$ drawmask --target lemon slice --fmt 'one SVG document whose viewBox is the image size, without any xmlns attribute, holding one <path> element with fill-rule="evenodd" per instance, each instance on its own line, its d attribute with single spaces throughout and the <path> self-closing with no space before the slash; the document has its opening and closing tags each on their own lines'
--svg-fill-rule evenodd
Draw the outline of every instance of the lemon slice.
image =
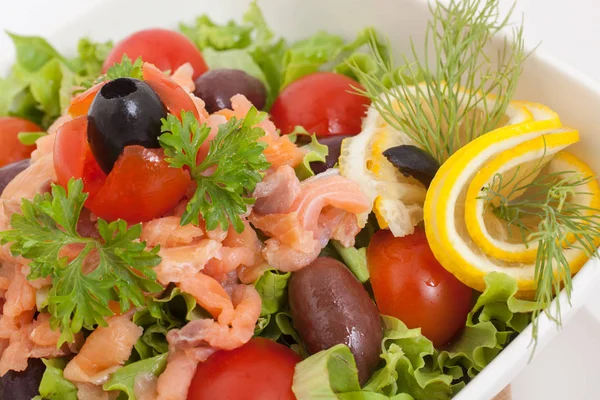
<svg viewBox="0 0 600 400">
<path fill-rule="evenodd" d="M 483 167 L 475 176 L 468 188 L 465 203 L 465 220 L 468 232 L 474 242 L 486 254 L 491 257 L 508 261 L 526 263 L 531 263 L 535 262 L 538 247 L 537 243 L 526 245 L 517 229 L 502 222 L 494 216 L 489 207 L 485 207 L 487 203 L 481 194 L 483 189 L 487 187 L 496 189 L 500 182 L 497 178 L 502 176 L 503 186 L 499 194 L 510 200 L 514 200 L 524 193 L 519 189 L 530 183 L 542 171 L 542 167 L 549 161 L 548 170 L 561 171 L 556 165 L 565 164 L 563 157 L 568 157 L 562 153 L 551 161 L 548 160 L 570 145 L 576 143 L 579 139 L 578 131 L 566 130 L 558 134 L 545 135 L 524 143 L 511 150 L 502 153 Z M 584 204 L 590 206 L 594 196 L 581 196 Z M 591 182 L 587 188 L 589 193 L 594 190 Z M 569 168 L 562 171 L 573 171 Z"/>
<path fill-rule="evenodd" d="M 481 228 L 476 235 L 477 243 L 470 233 L 483 225 L 477 214 L 480 206 L 477 197 L 481 196 L 481 188 L 490 183 L 490 178 L 498 173 L 514 173 L 516 166 L 537 162 L 542 158 L 551 156 L 578 139 L 578 132 L 568 128 L 562 128 L 557 115 L 544 107 L 531 104 L 527 106 L 537 118 L 547 119 L 500 128 L 476 139 L 459 150 L 444 163 L 431 183 L 424 206 L 424 218 L 427 237 L 431 248 L 439 262 L 465 284 L 482 292 L 485 286 L 483 277 L 490 272 L 494 271 L 507 273 L 516 279 L 519 287 L 518 297 L 527 298 L 533 296 L 536 288 L 534 271 L 535 265 L 530 256 L 523 260 L 515 257 L 510 261 L 489 255 L 498 248 L 482 250 L 481 245 L 485 230 Z M 585 173 L 590 169 L 572 156 L 561 152 L 548 167 L 554 171 L 577 169 Z M 584 251 L 574 248 L 565 248 L 564 253 L 573 274 L 589 259 Z M 592 183 L 591 192 L 598 193 L 597 183 Z M 598 204 L 597 193 L 591 203 Z M 528 250 L 518 246 L 519 251 Z M 578 198 L 570 201 L 584 201 Z"/>
<path fill-rule="evenodd" d="M 414 226 L 423 221 L 423 205 L 426 194 L 426 188 L 414 178 L 404 176 L 383 156 L 382 152 L 397 145 L 419 145 L 409 135 L 390 126 L 375 108 L 371 105 L 363 122 L 363 130 L 359 135 L 343 140 L 339 161 L 341 174 L 358 182 L 362 190 L 371 200 L 374 213 L 381 228 L 388 229 L 397 237 L 405 236 L 414 232 Z M 504 116 L 500 120 L 500 125 L 512 125 L 535 120 L 534 112 L 543 107 L 530 102 L 511 101 Z M 424 85 L 409 87 L 405 90 L 416 97 L 420 90 L 427 90 Z M 359 216 L 359 224 L 363 227 L 371 210 Z M 496 99 L 489 95 L 482 104 L 492 107 Z M 393 96 L 381 96 L 388 104 L 394 101 Z M 401 106 L 396 103 L 390 105 L 401 114 Z M 427 118 L 434 118 L 433 112 Z M 458 91 L 459 95 L 465 93 Z M 462 96 L 466 99 L 470 96 Z M 478 112 L 475 108 L 472 112 Z"/>
</svg>

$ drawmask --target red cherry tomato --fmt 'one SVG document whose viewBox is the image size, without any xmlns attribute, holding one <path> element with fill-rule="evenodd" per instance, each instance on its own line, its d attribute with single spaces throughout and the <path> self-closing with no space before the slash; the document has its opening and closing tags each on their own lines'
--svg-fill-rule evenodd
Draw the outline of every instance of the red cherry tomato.
<svg viewBox="0 0 600 400">
<path fill-rule="evenodd" d="M 36 124 L 21 118 L 13 117 L 0 117 L 0 167 L 25 159 L 29 158 L 31 153 L 37 147 L 33 146 L 27 146 L 21 143 L 18 138 L 18 133 L 23 132 L 39 132 L 43 130 Z"/>
<path fill-rule="evenodd" d="M 194 70 L 194 80 L 209 69 L 208 68 L 200 52 L 192 42 L 183 35 L 177 32 L 165 29 L 147 29 L 135 33 L 129 36 L 117 44 L 109 54 L 103 65 L 103 72 L 106 72 L 113 64 L 121 61 L 125 53 L 132 61 L 140 57 L 146 62 L 156 65 L 160 70 L 165 71 L 169 70 L 172 72 L 185 63 L 189 62 Z"/>
<path fill-rule="evenodd" d="M 111 221 L 121 218 L 130 223 L 144 222 L 159 217 L 175 207 L 190 187 L 190 175 L 181 168 L 171 168 L 164 159 L 163 149 L 146 149 L 140 146 L 127 146 L 107 177 L 97 163 L 87 143 L 87 116 L 81 116 L 62 125 L 57 132 L 54 148 L 54 164 L 59 184 L 66 187 L 70 178 L 82 179 L 84 183 L 84 190 L 89 193 L 85 206 L 99 217 Z"/>
<path fill-rule="evenodd" d="M 189 390 L 187 400 L 294 400 L 295 396 L 291 390 L 295 366 L 301 359 L 297 354 L 285 346 L 264 338 L 254 338 L 244 345 L 232 351 L 220 351 L 214 354 L 206 361 L 199 364 Z"/>
<path fill-rule="evenodd" d="M 111 221 L 118 219 L 123 219 L 130 223 L 144 222 L 160 217 L 176 206 L 186 193 L 191 183 L 189 174 L 180 168 L 171 168 L 164 158 L 163 149 L 148 149 L 137 145 L 125 147 L 123 153 L 116 162 L 105 183 L 94 198 L 89 202 L 88 209 L 101 218 Z"/>
<path fill-rule="evenodd" d="M 401 320 L 410 328 L 420 327 L 424 336 L 431 340 L 436 347 L 442 346 L 451 340 L 465 324 L 467 315 L 471 308 L 472 290 L 443 268 L 435 258 L 428 244 L 424 230 L 418 227 L 413 235 L 397 238 L 388 230 L 381 230 L 374 235 L 368 248 L 368 268 L 377 306 L 382 314 L 392 316 Z"/>
<path fill-rule="evenodd" d="M 363 88 L 359 83 L 343 75 L 329 72 L 318 72 L 304 77 L 290 84 L 279 94 L 270 111 L 271 119 L 284 135 L 292 132 L 297 125 L 302 126 L 310 132 L 314 132 L 319 136 L 346 135 L 354 135 L 360 133 L 361 129 L 362 119 L 370 102 L 366 97 L 351 93 L 352 87 Z"/>
<path fill-rule="evenodd" d="M 81 116 L 65 123 L 57 130 L 54 147 L 54 165 L 59 184 L 66 187 L 70 178 L 82 179 L 84 184 L 84 191 L 90 194 L 86 203 L 88 205 L 105 183 L 106 176 L 97 163 L 87 143 L 87 116 Z"/>
</svg>

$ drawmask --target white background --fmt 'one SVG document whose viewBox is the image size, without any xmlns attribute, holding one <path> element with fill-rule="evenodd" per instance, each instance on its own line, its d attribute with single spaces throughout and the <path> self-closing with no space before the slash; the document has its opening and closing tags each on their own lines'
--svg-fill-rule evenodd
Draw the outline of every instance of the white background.
<svg viewBox="0 0 600 400">
<path fill-rule="evenodd" d="M 600 399 L 600 369 L 597 364 L 600 359 L 600 290 L 589 299 L 588 306 L 578 312 L 569 325 L 526 369 L 513 384 L 514 400 L 589 400 Z M 517 10 L 525 15 L 526 40 L 531 44 L 541 42 L 541 48 L 572 65 L 594 78 L 600 81 L 600 0 L 518 0 Z M 47 35 L 63 23 L 71 20 L 103 0 L 22 0 L 18 1 L 0 0 L 0 31 L 7 30 L 22 34 Z M 3 57 L 13 50 L 7 36 L 0 32 L 0 51 Z M 511 2 L 501 0 L 508 6 Z"/>
</svg>

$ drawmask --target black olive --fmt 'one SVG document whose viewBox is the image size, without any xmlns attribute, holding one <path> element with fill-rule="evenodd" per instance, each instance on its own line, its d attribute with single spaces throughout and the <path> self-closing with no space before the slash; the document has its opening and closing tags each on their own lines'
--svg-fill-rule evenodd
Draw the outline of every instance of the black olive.
<svg viewBox="0 0 600 400">
<path fill-rule="evenodd" d="M 195 89 L 194 94 L 205 102 L 206 110 L 210 113 L 226 108 L 231 109 L 231 97 L 237 94 L 242 94 L 259 110 L 264 108 L 266 101 L 266 89 L 263 83 L 258 79 L 241 70 L 231 69 L 215 69 L 210 70 L 199 77 L 195 82 Z"/>
<path fill-rule="evenodd" d="M 158 139 L 161 133 L 161 118 L 166 118 L 167 112 L 159 97 L 150 86 L 140 80 L 128 78 L 118 78 L 104 85 L 91 104 L 88 114 L 88 139 L 91 150 L 103 171 L 108 174 L 112 169 L 115 162 L 122 152 L 125 146 L 132 145 L 139 145 L 149 148 L 156 148 L 160 147 Z"/>
<path fill-rule="evenodd" d="M 9 183 L 21 172 L 27 168 L 30 164 L 30 159 L 27 159 L 12 163 L 1 168 L 0 169 L 0 196 L 4 190 Z"/>
<path fill-rule="evenodd" d="M 338 161 L 340 154 L 341 150 L 341 146 L 343 139 L 350 137 L 349 135 L 337 135 L 321 139 L 317 139 L 319 143 L 328 147 L 328 154 L 325 162 L 320 162 L 316 161 L 309 164 L 314 173 L 317 174 L 323 172 L 328 169 L 333 168 Z"/>
<path fill-rule="evenodd" d="M 424 185 L 428 187 L 440 166 L 438 162 L 428 153 L 419 147 L 411 145 L 402 145 L 390 148 L 384 151 L 383 154 L 404 176 L 412 176 Z"/>
<path fill-rule="evenodd" d="M 0 378 L 0 400 L 30 400 L 39 394 L 39 386 L 46 367 L 40 359 L 28 359 L 28 366 L 23 372 L 9 371 Z"/>
</svg>

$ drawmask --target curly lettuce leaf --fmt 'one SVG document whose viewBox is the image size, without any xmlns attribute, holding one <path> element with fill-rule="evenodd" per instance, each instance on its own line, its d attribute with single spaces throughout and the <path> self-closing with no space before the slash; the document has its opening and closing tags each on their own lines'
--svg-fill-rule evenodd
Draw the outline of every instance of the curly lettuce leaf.
<svg viewBox="0 0 600 400">
<path fill-rule="evenodd" d="M 331 241 L 332 246 L 334 247 L 344 263 L 361 283 L 365 283 L 369 280 L 370 276 L 367 266 L 367 256 L 366 254 L 367 248 L 344 247 L 339 241 Z"/>
<path fill-rule="evenodd" d="M 134 390 L 136 377 L 141 374 L 151 374 L 157 377 L 164 371 L 167 361 L 167 353 L 161 355 L 132 363 L 120 368 L 112 374 L 111 374 L 109 379 L 103 386 L 104 391 L 121 391 L 127 396 L 126 399 L 135 400 L 136 398 Z"/>
<path fill-rule="evenodd" d="M 84 38 L 79 41 L 77 58 L 69 59 L 62 55 L 49 43 L 41 37 L 9 34 L 15 46 L 16 52 L 16 62 L 12 67 L 9 75 L 4 79 L 0 79 L 0 116 L 7 115 L 16 116 L 27 119 L 46 128 L 68 107 L 73 93 L 82 82 L 95 79 L 101 72 L 103 61 L 112 47 L 112 42 L 96 43 Z"/>
<path fill-rule="evenodd" d="M 373 375 L 364 388 L 360 388 L 354 357 L 347 346 L 341 344 L 311 356 L 297 365 L 294 379 L 293 390 L 299 400 L 316 398 L 345 399 L 403 399 L 426 400 L 446 400 L 452 397 L 452 377 L 441 372 L 432 361 L 435 351 L 431 342 L 420 334 L 420 329 L 409 329 L 400 321 L 391 317 L 383 316 L 384 336 L 382 343 L 382 366 Z"/>
<path fill-rule="evenodd" d="M 304 137 L 306 140 L 310 139 L 310 142 L 300 148 L 305 149 L 305 155 L 302 163 L 295 168 L 296 175 L 301 180 L 303 180 L 315 175 L 315 174 L 310 165 L 311 162 L 325 162 L 329 151 L 328 146 L 320 144 L 315 134 L 311 134 L 303 126 L 296 126 L 292 132 L 288 136 L 292 142 L 296 143 L 300 137 Z"/>
<path fill-rule="evenodd" d="M 40 395 L 35 397 L 34 400 L 77 400 L 77 387 L 63 376 L 63 371 L 66 365 L 66 361 L 60 358 L 53 359 L 41 359 L 46 366 L 46 369 L 42 377 L 39 388 Z"/>
<path fill-rule="evenodd" d="M 142 360 L 168 352 L 168 343 L 166 339 L 166 335 L 169 330 L 181 328 L 189 321 L 202 318 L 206 315 L 204 310 L 197 306 L 195 299 L 189 294 L 181 292 L 179 288 L 171 288 L 161 296 L 156 298 L 151 296 L 147 297 L 146 307 L 136 312 L 133 317 L 133 322 L 145 329 L 144 332 L 135 345 L 137 356 L 132 358 L 133 361 Z"/>
<path fill-rule="evenodd" d="M 511 277 L 503 273 L 491 272 L 484 277 L 486 287 L 483 293 L 479 296 L 475 305 L 468 316 L 466 326 L 464 330 L 455 342 L 438 354 L 436 362 L 439 368 L 455 378 L 454 391 L 458 390 L 464 386 L 463 371 L 467 371 L 468 378 L 472 378 L 490 363 L 509 342 L 529 324 L 532 312 L 539 306 L 533 301 L 520 300 L 514 297 L 518 288 L 516 281 Z"/>
<path fill-rule="evenodd" d="M 248 51 L 241 49 L 233 49 L 218 51 L 211 48 L 208 48 L 203 51 L 203 57 L 210 69 L 236 69 L 245 71 L 248 74 L 260 80 L 266 85 L 269 84 L 261 67 L 256 62 Z"/>
<path fill-rule="evenodd" d="M 261 316 L 273 314 L 281 310 L 285 304 L 287 299 L 287 286 L 291 273 L 282 273 L 272 270 L 268 270 L 256 281 L 255 286 L 256 289 L 260 295 L 262 300 Z"/>
</svg>

